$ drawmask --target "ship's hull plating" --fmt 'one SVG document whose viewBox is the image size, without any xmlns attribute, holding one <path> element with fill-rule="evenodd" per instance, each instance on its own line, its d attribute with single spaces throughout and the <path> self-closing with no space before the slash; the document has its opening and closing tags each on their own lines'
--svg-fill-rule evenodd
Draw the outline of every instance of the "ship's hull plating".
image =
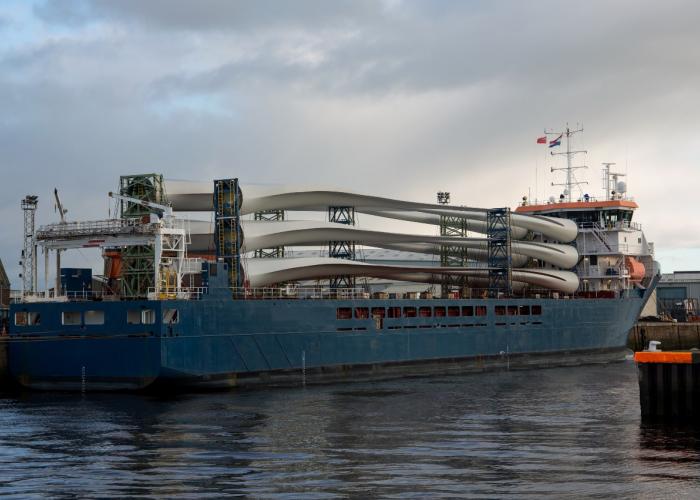
<svg viewBox="0 0 700 500">
<path fill-rule="evenodd" d="M 28 388 L 74 390 L 130 390 L 158 386 L 182 387 L 189 386 L 217 387 L 265 384 L 296 384 L 323 381 L 507 369 L 610 361 L 624 357 L 627 335 L 644 303 L 643 297 L 612 299 L 409 300 L 248 300 L 157 301 L 56 304 L 16 304 L 12 312 L 39 312 L 41 324 L 12 328 L 9 346 L 10 375 L 20 384 Z M 82 312 L 104 310 L 105 324 L 61 325 L 62 311 Z M 127 311 L 148 310 L 157 321 L 151 324 L 129 324 Z M 178 321 L 166 324 L 159 320 L 167 310 L 177 310 Z M 391 308 L 402 317 L 389 318 Z M 342 316 L 351 310 L 351 319 L 338 319 Z M 384 318 L 372 317 L 383 310 Z M 355 318 L 369 313 L 369 318 Z"/>
</svg>

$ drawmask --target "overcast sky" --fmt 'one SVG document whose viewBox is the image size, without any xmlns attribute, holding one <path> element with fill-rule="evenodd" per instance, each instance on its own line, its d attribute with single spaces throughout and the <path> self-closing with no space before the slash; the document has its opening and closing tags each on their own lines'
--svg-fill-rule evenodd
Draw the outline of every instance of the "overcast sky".
<svg viewBox="0 0 700 500">
<path fill-rule="evenodd" d="M 106 193 L 116 187 L 120 173 L 162 172 L 167 177 L 208 179 L 237 176 L 244 182 L 331 184 L 371 193 L 431 202 L 438 190 L 451 190 L 454 202 L 476 206 L 514 206 L 524 194 L 558 195 L 549 168 L 559 164 L 535 141 L 544 129 L 584 123 L 575 147 L 589 150 L 581 177 L 591 183 L 583 190 L 600 196 L 600 162 L 610 161 L 629 174 L 628 189 L 641 206 L 635 215 L 655 245 L 663 270 L 700 269 L 700 239 L 698 149 L 700 138 L 700 2 L 587 1 L 583 2 L 539 1 L 265 1 L 238 2 L 227 0 L 4 1 L 0 3 L 0 213 L 3 223 L 0 254 L 16 284 L 22 233 L 20 199 L 27 193 L 40 195 L 40 222 L 56 221 L 50 194 L 58 186 L 72 218 L 99 218 L 107 216 Z"/>
</svg>

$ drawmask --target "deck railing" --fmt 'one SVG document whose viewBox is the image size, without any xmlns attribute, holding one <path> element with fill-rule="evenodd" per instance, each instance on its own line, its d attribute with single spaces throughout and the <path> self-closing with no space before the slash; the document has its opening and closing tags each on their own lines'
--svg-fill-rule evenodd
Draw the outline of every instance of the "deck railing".
<svg viewBox="0 0 700 500">
<path fill-rule="evenodd" d="M 38 229 L 36 236 L 39 241 L 46 240 L 85 237 L 100 235 L 127 234 L 152 234 L 159 225 L 152 223 L 144 223 L 140 220 L 136 219 L 107 219 L 107 220 L 55 223 L 42 226 Z"/>
<path fill-rule="evenodd" d="M 370 298 L 370 293 L 363 288 L 339 288 L 317 287 L 265 287 L 261 288 L 232 288 L 231 291 L 235 297 L 246 299 L 286 299 L 290 298 L 299 299 L 366 299 Z"/>
<path fill-rule="evenodd" d="M 615 298 L 624 296 L 629 292 L 615 290 L 594 292 L 582 291 L 569 294 L 543 289 L 530 289 L 524 294 L 517 293 L 512 296 L 499 295 L 490 298 L 488 289 L 470 288 L 462 295 L 454 292 L 446 298 L 429 292 L 414 292 L 396 293 L 378 292 L 370 293 L 362 288 L 341 288 L 337 289 L 317 287 L 272 287 L 211 289 L 207 287 L 182 287 L 178 289 L 161 289 L 156 293 L 155 288 L 149 289 L 147 299 L 152 300 L 200 300 L 209 294 L 214 293 L 240 300 L 422 300 L 481 299 L 497 300 L 528 299 L 561 299 L 598 298 Z M 56 296 L 52 293 L 41 293 L 27 294 L 23 297 L 13 297 L 12 303 L 53 302 L 110 301 L 122 300 L 118 295 L 105 291 L 77 291 Z"/>
<path fill-rule="evenodd" d="M 625 229 L 642 230 L 642 226 L 640 223 L 631 221 L 619 221 L 602 225 L 597 222 L 587 221 L 579 222 L 578 225 L 579 229 L 588 229 L 601 231 L 602 230 Z"/>
<path fill-rule="evenodd" d="M 593 196 L 583 197 L 572 199 L 571 202 L 596 204 L 601 202 L 612 201 L 633 201 L 636 199 L 631 196 L 618 196 L 613 199 L 605 199 Z M 553 199 L 555 200 L 544 198 L 546 199 L 535 199 L 518 202 L 518 206 L 555 206 L 564 203 L 570 203 L 562 199 Z"/>
<path fill-rule="evenodd" d="M 513 296 L 500 295 L 490 298 L 488 289 L 482 288 L 469 288 L 463 296 L 454 291 L 450 296 L 446 297 L 428 292 L 415 292 L 395 293 L 377 292 L 371 293 L 362 288 L 340 288 L 336 289 L 319 287 L 274 287 L 240 288 L 226 288 L 226 295 L 239 300 L 274 300 L 287 299 L 310 300 L 358 300 L 362 299 L 389 300 L 491 299 L 508 300 L 516 298 L 539 299 L 613 298 L 620 297 L 622 292 L 614 290 L 592 291 L 579 291 L 569 294 L 546 289 L 529 289 L 526 293 Z M 210 293 L 221 291 L 204 287 L 184 287 L 177 290 L 160 290 L 159 295 L 155 295 L 155 289 L 150 289 L 150 297 L 154 299 L 166 300 L 184 299 L 197 300 Z"/>
</svg>

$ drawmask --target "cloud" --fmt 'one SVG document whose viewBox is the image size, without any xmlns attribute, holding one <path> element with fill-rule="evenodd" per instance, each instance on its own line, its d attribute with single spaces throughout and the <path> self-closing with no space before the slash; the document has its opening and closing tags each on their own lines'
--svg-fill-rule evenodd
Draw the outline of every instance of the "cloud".
<svg viewBox="0 0 700 500">
<path fill-rule="evenodd" d="M 587 129 L 576 145 L 588 150 L 587 190 L 598 195 L 598 167 L 601 161 L 616 161 L 631 174 L 628 183 L 641 206 L 638 216 L 657 248 L 669 246 L 700 252 L 700 221 L 674 216 L 693 207 L 698 180 L 695 141 L 700 110 L 700 36 L 694 23 L 700 13 L 700 3 L 679 1 L 641 5 L 636 2 L 589 2 L 563 7 L 557 2 L 372 2 L 86 1 L 43 1 L 32 7 L 0 8 L 0 18 L 12 20 L 0 28 L 0 191 L 0 209 L 9 237 L 0 242 L 0 256 L 11 263 L 21 244 L 20 198 L 27 193 L 40 193 L 40 220 L 53 220 L 50 192 L 57 185 L 73 217 L 104 216 L 106 192 L 114 188 L 120 174 L 154 170 L 178 178 L 236 175 L 250 182 L 318 183 L 346 186 L 354 190 L 432 201 L 437 190 L 449 189 L 459 203 L 486 206 L 514 205 L 524 193 L 550 194 L 552 157 L 533 143 L 541 129 L 582 121 Z"/>
<path fill-rule="evenodd" d="M 255 2 L 233 2 L 226 0 L 202 0 L 195 2 L 184 0 L 153 0 L 146 2 L 135 0 L 123 0 L 117 3 L 105 0 L 66 2 L 58 0 L 44 3 L 35 7 L 36 15 L 46 22 L 69 25 L 73 25 L 105 20 L 137 24 L 148 28 L 195 31 L 208 30 L 239 30 L 248 31 L 279 27 L 299 26 L 311 28 L 320 24 L 342 23 L 349 19 L 370 19 L 382 11 L 381 4 L 367 0 L 338 0 L 331 2 L 320 0 L 309 0 L 298 2 L 287 2 L 275 0 L 259 0 Z"/>
</svg>

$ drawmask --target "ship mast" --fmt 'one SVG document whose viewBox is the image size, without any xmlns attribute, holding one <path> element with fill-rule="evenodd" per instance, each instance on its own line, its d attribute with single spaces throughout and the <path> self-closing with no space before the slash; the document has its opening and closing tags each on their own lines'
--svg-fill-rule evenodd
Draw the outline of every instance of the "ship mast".
<svg viewBox="0 0 700 500">
<path fill-rule="evenodd" d="M 627 174 L 615 172 L 611 172 L 610 167 L 616 165 L 616 163 L 608 162 L 603 162 L 603 180 L 605 196 L 606 201 L 613 199 L 617 191 L 620 191 L 618 181 L 620 177 L 625 177 Z M 623 195 L 624 189 L 624 182 L 623 185 L 623 190 L 618 194 Z"/>
<path fill-rule="evenodd" d="M 565 186 L 565 195 L 567 203 L 572 201 L 572 191 L 574 186 L 579 187 L 584 184 L 588 184 L 588 181 L 578 181 L 575 176 L 574 171 L 577 169 L 588 169 L 586 165 L 573 166 L 573 157 L 577 154 L 587 154 L 587 150 L 571 150 L 571 137 L 576 134 L 583 131 L 583 126 L 574 130 L 569 129 L 568 122 L 564 132 L 545 131 L 545 135 L 557 135 L 566 137 L 566 151 L 557 153 L 551 152 L 551 156 L 566 155 L 567 163 L 566 167 L 551 167 L 550 172 L 566 170 L 566 183 L 552 183 L 551 186 Z"/>
</svg>

